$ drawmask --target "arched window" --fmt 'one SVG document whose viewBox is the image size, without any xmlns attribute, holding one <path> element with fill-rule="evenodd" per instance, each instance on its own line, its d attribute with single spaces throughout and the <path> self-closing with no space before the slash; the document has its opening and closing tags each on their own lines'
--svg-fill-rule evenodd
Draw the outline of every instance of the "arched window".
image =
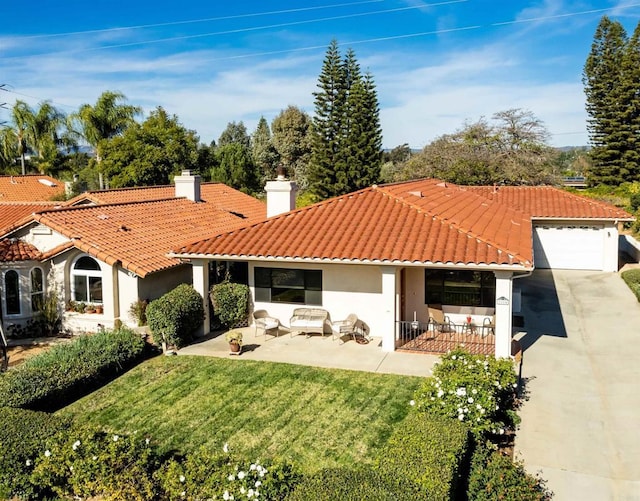
<svg viewBox="0 0 640 501">
<path fill-rule="evenodd" d="M 9 270 L 4 274 L 5 296 L 6 313 L 9 315 L 21 314 L 20 297 L 19 274 L 13 270 Z"/>
<path fill-rule="evenodd" d="M 31 285 L 31 306 L 32 312 L 41 311 L 44 303 L 44 287 L 43 272 L 41 268 L 33 268 L 30 273 Z"/>
<path fill-rule="evenodd" d="M 81 256 L 74 264 L 71 271 L 72 294 L 73 300 L 77 302 L 102 303 L 103 299 L 102 288 L 102 271 L 97 261 L 89 256 Z"/>
</svg>

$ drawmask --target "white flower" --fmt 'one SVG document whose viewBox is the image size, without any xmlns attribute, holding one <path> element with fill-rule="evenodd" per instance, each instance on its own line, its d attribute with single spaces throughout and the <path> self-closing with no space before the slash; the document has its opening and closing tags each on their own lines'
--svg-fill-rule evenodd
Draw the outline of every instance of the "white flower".
<svg viewBox="0 0 640 501">
<path fill-rule="evenodd" d="M 231 473 L 228 477 L 229 482 L 230 481 L 234 481 L 235 480 L 235 476 L 232 474 Z"/>
<path fill-rule="evenodd" d="M 184 483 L 186 479 L 184 475 L 180 475 L 179 479 L 181 483 Z"/>
<path fill-rule="evenodd" d="M 150 439 L 148 438 L 147 439 L 146 437 L 145 442 L 148 446 L 150 442 Z"/>
<path fill-rule="evenodd" d="M 246 490 L 244 486 L 243 485 L 240 489 L 240 493 L 243 494 L 245 494 Z"/>
<path fill-rule="evenodd" d="M 228 453 L 229 449 L 228 447 L 228 443 L 225 443 L 223 446 L 223 451 L 224 453 Z"/>
<path fill-rule="evenodd" d="M 466 396 L 466 388 L 464 387 L 459 387 L 461 388 L 457 388 L 455 393 L 456 393 L 457 396 Z"/>
<path fill-rule="evenodd" d="M 71 465 L 70 464 L 69 469 L 72 473 L 73 471 L 73 466 Z"/>
<path fill-rule="evenodd" d="M 477 394 L 477 390 L 475 388 L 473 389 L 472 390 L 472 394 L 475 394 L 473 395 Z"/>
<path fill-rule="evenodd" d="M 231 498 L 229 493 L 226 489 L 225 492 L 223 494 L 223 499 L 226 501 L 230 500 Z"/>
<path fill-rule="evenodd" d="M 411 405 L 409 406 L 415 406 L 415 402 L 414 400 L 410 400 L 409 404 Z"/>
<path fill-rule="evenodd" d="M 119 436 L 117 435 L 113 435 L 113 441 L 116 442 L 119 440 Z"/>
<path fill-rule="evenodd" d="M 469 397 L 467 401 L 469 402 L 467 403 L 473 403 L 474 401 L 475 400 L 471 397 Z"/>
<path fill-rule="evenodd" d="M 452 358 L 454 360 L 458 359 L 457 358 L 457 356 L 456 355 L 452 355 L 451 359 Z"/>
<path fill-rule="evenodd" d="M 458 419 L 461 421 L 465 420 L 464 419 L 464 414 L 460 414 L 459 416 L 458 414 Z"/>
<path fill-rule="evenodd" d="M 181 493 L 181 497 L 185 497 L 186 495 L 186 491 L 182 491 Z"/>
<path fill-rule="evenodd" d="M 250 470 L 252 471 L 256 470 L 257 466 L 256 468 L 256 464 L 252 463 L 250 466 Z"/>
<path fill-rule="evenodd" d="M 78 447 L 79 447 L 81 443 L 80 440 L 78 440 L 73 443 L 72 448 L 73 451 L 76 451 Z"/>
<path fill-rule="evenodd" d="M 97 456 L 94 455 L 92 458 L 94 461 L 98 459 Z"/>
<path fill-rule="evenodd" d="M 238 479 L 240 480 L 244 479 L 244 478 L 246 475 L 244 471 L 240 471 L 238 474 Z"/>
<path fill-rule="evenodd" d="M 513 388 L 517 388 L 518 384 L 517 386 L 517 383 L 513 383 L 512 387 L 513 385 Z"/>
<path fill-rule="evenodd" d="M 48 450 L 46 450 L 44 454 L 46 456 L 44 457 L 49 457 L 51 456 L 51 452 Z"/>
<path fill-rule="evenodd" d="M 439 390 L 437 394 L 437 395 L 440 399 L 444 394 L 444 391 L 443 390 Z"/>
<path fill-rule="evenodd" d="M 254 485 L 255 485 L 256 488 L 260 487 L 262 484 L 260 480 L 257 480 Z"/>
<path fill-rule="evenodd" d="M 257 498 L 257 492 L 250 488 L 247 493 L 247 497 L 250 498 L 254 496 L 254 492 Z"/>
<path fill-rule="evenodd" d="M 32 463 L 30 459 L 27 459 L 26 462 L 26 466 L 31 466 Z"/>
<path fill-rule="evenodd" d="M 500 435 L 504 434 L 505 430 L 502 428 L 499 429 L 499 433 Z"/>
</svg>

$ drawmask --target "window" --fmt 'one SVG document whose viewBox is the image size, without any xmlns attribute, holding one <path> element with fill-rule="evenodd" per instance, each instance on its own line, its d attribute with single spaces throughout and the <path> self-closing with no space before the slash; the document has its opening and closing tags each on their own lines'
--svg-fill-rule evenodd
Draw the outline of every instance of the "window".
<svg viewBox="0 0 640 501">
<path fill-rule="evenodd" d="M 5 296 L 6 313 L 9 315 L 17 315 L 21 313 L 20 297 L 19 274 L 13 270 L 9 270 L 4 274 Z"/>
<path fill-rule="evenodd" d="M 72 296 L 74 301 L 79 302 L 102 303 L 103 299 L 102 290 L 102 271 L 97 261 L 88 256 L 82 256 L 74 263 L 71 274 Z"/>
<path fill-rule="evenodd" d="M 30 273 L 31 285 L 31 308 L 32 312 L 41 311 L 44 303 L 44 288 L 43 273 L 42 269 L 38 268 L 33 268 Z"/>
<path fill-rule="evenodd" d="M 262 268 L 256 267 L 254 271 L 255 283 L 255 300 L 264 302 L 305 304 L 310 305 L 322 305 L 322 270 L 307 270 L 272 268 Z"/>
<path fill-rule="evenodd" d="M 425 304 L 442 304 L 458 306 L 474 306 L 491 307 L 495 306 L 495 275 L 491 272 L 437 270 L 425 270 Z"/>
</svg>

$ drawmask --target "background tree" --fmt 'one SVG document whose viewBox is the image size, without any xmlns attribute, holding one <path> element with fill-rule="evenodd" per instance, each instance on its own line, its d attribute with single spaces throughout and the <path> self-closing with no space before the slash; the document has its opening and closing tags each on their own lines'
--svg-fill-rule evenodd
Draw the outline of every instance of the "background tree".
<svg viewBox="0 0 640 501">
<path fill-rule="evenodd" d="M 245 126 L 242 121 L 237 123 L 234 121 L 228 123 L 227 126 L 220 136 L 218 142 L 218 147 L 236 143 L 241 145 L 248 149 L 250 148 L 250 139 Z"/>
<path fill-rule="evenodd" d="M 2 172 L 10 174 L 18 174 L 16 163 L 16 159 L 19 157 L 18 148 L 18 141 L 14 129 L 7 127 L 2 127 L 0 130 L 0 167 L 2 167 Z"/>
<path fill-rule="evenodd" d="M 583 77 L 586 99 L 586 109 L 589 116 L 587 123 L 592 148 L 591 153 L 593 167 L 589 173 L 588 178 L 591 185 L 601 184 L 618 185 L 624 181 L 640 180 L 640 167 L 637 150 L 640 138 L 640 130 L 638 120 L 638 95 L 640 91 L 640 74 L 637 66 L 639 57 L 638 46 L 638 28 L 631 41 L 628 41 L 626 32 L 620 23 L 604 16 L 597 27 L 592 46 L 584 67 Z"/>
<path fill-rule="evenodd" d="M 296 181 L 301 190 L 305 190 L 308 186 L 307 173 L 307 166 L 311 155 L 312 141 L 311 131 L 312 127 L 312 121 L 308 114 L 296 107 L 290 105 L 276 116 L 272 122 L 271 126 L 273 134 L 272 141 L 282 166 L 286 169 L 288 176 Z"/>
<path fill-rule="evenodd" d="M 259 171 L 261 184 L 275 177 L 276 169 L 279 160 L 279 156 L 272 141 L 271 131 L 267 120 L 263 117 L 261 117 L 254 132 L 251 137 L 251 150 L 253 163 Z"/>
<path fill-rule="evenodd" d="M 350 49 L 342 61 L 336 40 L 333 40 L 326 53 L 318 83 L 319 91 L 314 93 L 315 99 L 315 110 L 311 161 L 308 174 L 310 189 L 317 198 L 325 198 L 350 192 L 377 182 L 380 176 L 382 135 L 379 118 L 379 107 L 373 78 L 369 73 L 363 78 L 354 52 Z"/>
<path fill-rule="evenodd" d="M 516 109 L 496 113 L 493 117 L 493 124 L 483 118 L 476 122 L 466 123 L 464 127 L 453 133 L 441 136 L 429 144 L 419 153 L 411 156 L 407 162 L 400 167 L 394 180 L 404 180 L 425 177 L 433 177 L 459 184 L 477 185 L 498 183 L 511 185 L 526 184 L 544 184 L 556 182 L 553 162 L 556 154 L 554 150 L 545 143 L 548 133 L 543 123 L 530 112 Z"/>
<path fill-rule="evenodd" d="M 169 184 L 173 176 L 180 173 L 183 168 L 197 170 L 199 139 L 195 132 L 184 127 L 175 115 L 169 116 L 163 108 L 157 107 L 142 124 L 135 123 L 126 128 L 120 136 L 101 142 L 103 171 L 110 179 L 111 188 Z"/>
<path fill-rule="evenodd" d="M 81 105 L 78 112 L 72 116 L 78 124 L 78 133 L 95 151 L 99 181 L 99 188 L 104 188 L 103 173 L 101 167 L 102 155 L 102 142 L 121 135 L 127 128 L 135 123 L 135 117 L 141 113 L 141 108 L 126 104 L 126 97 L 121 92 L 105 91 L 98 98 L 94 106 L 87 104 Z"/>
<path fill-rule="evenodd" d="M 211 180 L 221 182 L 249 194 L 260 190 L 260 176 L 253 162 L 249 148 L 239 143 L 229 143 L 218 147 L 216 151 L 217 165 L 211 169 Z"/>
</svg>

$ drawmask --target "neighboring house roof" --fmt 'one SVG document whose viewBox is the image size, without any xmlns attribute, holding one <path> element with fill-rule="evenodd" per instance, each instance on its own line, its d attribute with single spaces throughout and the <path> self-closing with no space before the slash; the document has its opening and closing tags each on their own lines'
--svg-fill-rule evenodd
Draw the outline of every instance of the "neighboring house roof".
<svg viewBox="0 0 640 501">
<path fill-rule="evenodd" d="M 40 253 L 37 248 L 30 244 L 17 239 L 5 239 L 0 241 L 0 262 L 13 262 L 39 259 Z"/>
<path fill-rule="evenodd" d="M 533 218 L 574 219 L 605 219 L 629 221 L 634 219 L 632 215 L 621 209 L 603 202 L 575 194 L 550 186 L 464 186 L 463 188 L 469 191 L 483 196 L 491 200 L 499 202 L 524 212 Z"/>
<path fill-rule="evenodd" d="M 206 235 L 218 234 L 266 218 L 266 207 L 260 202 L 247 195 L 237 192 L 227 198 L 238 202 L 233 211 L 220 208 L 220 203 L 196 203 L 183 198 L 131 203 L 73 207 L 34 214 L 33 220 L 45 225 L 72 240 L 73 246 L 110 264 L 119 263 L 126 269 L 142 277 L 152 273 L 178 265 L 180 261 L 166 256 L 170 249 Z M 64 251 L 67 247 L 63 246 L 48 253 Z M 248 216 L 241 214 L 248 207 Z M 262 209 L 258 215 L 258 207 Z"/>
<path fill-rule="evenodd" d="M 103 204 L 125 203 L 168 199 L 175 196 L 175 185 L 163 185 L 161 186 L 154 186 L 92 191 L 86 192 L 70 200 L 67 204 L 76 206 L 89 203 L 98 205 Z M 222 183 L 201 183 L 200 188 L 201 198 L 203 202 L 215 204 L 219 209 L 231 212 L 241 210 L 243 215 L 249 218 L 264 217 L 265 213 L 265 206 L 263 202 L 234 189 Z"/>
<path fill-rule="evenodd" d="M 411 182 L 372 187 L 274 217 L 259 223 L 175 249 L 174 254 L 187 257 L 208 256 L 272 259 L 374 263 L 463 264 L 507 265 L 530 269 L 532 265 L 532 232 L 530 218 L 523 213 L 454 185 L 448 185 L 437 180 L 421 180 Z"/>
<path fill-rule="evenodd" d="M 27 175 L 25 176 L 0 176 L 0 202 L 13 202 L 17 201 L 24 202 L 47 201 L 65 195 L 65 187 L 64 183 L 46 175 Z"/>
<path fill-rule="evenodd" d="M 22 202 L 4 203 L 0 202 L 0 235 L 5 234 L 16 226 L 17 226 L 20 221 L 36 212 L 51 209 L 57 206 L 57 204 L 52 202 Z"/>
</svg>

